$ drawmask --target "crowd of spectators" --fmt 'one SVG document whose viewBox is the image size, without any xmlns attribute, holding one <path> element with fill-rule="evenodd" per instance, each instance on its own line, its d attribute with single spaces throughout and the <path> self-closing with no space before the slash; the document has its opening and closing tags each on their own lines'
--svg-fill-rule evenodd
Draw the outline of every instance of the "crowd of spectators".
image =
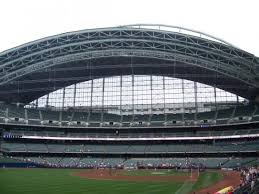
<svg viewBox="0 0 259 194">
<path fill-rule="evenodd" d="M 259 168 L 251 167 L 249 168 L 242 168 L 240 171 L 240 175 L 241 179 L 240 181 L 240 185 L 235 189 L 234 194 L 258 194 L 259 192 Z"/>
</svg>

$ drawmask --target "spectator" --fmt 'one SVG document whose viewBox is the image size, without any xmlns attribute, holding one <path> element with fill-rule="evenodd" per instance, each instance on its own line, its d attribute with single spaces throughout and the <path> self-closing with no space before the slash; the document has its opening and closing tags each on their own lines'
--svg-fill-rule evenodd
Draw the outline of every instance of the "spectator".
<svg viewBox="0 0 259 194">
<path fill-rule="evenodd" d="M 251 190 L 253 190 L 255 184 L 255 180 L 253 179 L 251 182 Z"/>
</svg>

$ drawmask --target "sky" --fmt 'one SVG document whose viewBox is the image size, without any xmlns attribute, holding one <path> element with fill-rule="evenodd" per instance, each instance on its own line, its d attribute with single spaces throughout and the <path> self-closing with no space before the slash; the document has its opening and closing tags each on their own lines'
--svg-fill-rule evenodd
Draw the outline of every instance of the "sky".
<svg viewBox="0 0 259 194">
<path fill-rule="evenodd" d="M 259 0 L 177 0 L 97 0 L 8 0 L 0 0 L 0 21 L 1 25 L 0 48 L 0 52 L 25 43 L 41 38 L 66 32 L 85 29 L 107 27 L 138 23 L 157 24 L 164 24 L 184 27 L 200 31 L 221 38 L 242 49 L 254 54 L 259 57 Z"/>
<path fill-rule="evenodd" d="M 151 104 L 156 109 L 164 109 L 164 103 L 167 104 L 167 108 L 182 108 L 183 106 L 187 109 L 196 105 L 195 102 L 196 99 L 200 109 L 198 110 L 208 111 L 210 106 L 214 107 L 215 100 L 218 102 L 228 102 L 232 103 L 237 101 L 237 97 L 236 95 L 217 88 L 215 91 L 213 86 L 209 86 L 201 83 L 197 83 L 197 90 L 195 90 L 194 82 L 192 81 L 169 77 L 157 76 L 151 76 L 135 75 L 133 80 L 132 75 L 122 76 L 124 77 L 117 76 L 95 79 L 92 81 L 87 81 L 76 84 L 76 87 L 73 85 L 55 91 L 38 99 L 38 107 L 46 107 L 46 105 L 57 107 L 90 106 L 120 106 L 120 104 L 125 107 L 122 109 L 130 109 L 134 108 L 131 104 L 138 105 L 135 109 L 149 109 Z M 244 99 L 244 98 L 239 97 L 238 99 L 241 103 Z M 36 100 L 31 103 L 33 104 L 37 104 Z M 207 106 L 203 106 L 203 103 L 207 103 Z M 66 98 L 62 98 L 64 94 Z"/>
</svg>

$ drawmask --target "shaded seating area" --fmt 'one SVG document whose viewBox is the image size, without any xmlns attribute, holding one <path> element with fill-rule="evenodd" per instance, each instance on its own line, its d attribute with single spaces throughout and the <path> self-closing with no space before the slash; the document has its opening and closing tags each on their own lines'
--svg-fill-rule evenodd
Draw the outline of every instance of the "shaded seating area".
<svg viewBox="0 0 259 194">
<path fill-rule="evenodd" d="M 118 114 L 106 112 L 97 112 L 86 110 L 78 110 L 70 109 L 66 111 L 64 110 L 53 110 L 50 108 L 25 108 L 21 105 L 0 103 L 0 122 L 5 123 L 23 123 L 35 125 L 46 125 L 84 127 L 111 127 L 115 126 L 128 127 L 141 127 L 158 126 L 162 127 L 185 126 L 189 126 L 212 125 L 225 125 L 249 122 L 259 122 L 259 106 L 255 104 L 250 104 L 241 106 L 235 106 L 231 108 L 220 109 L 206 112 L 188 113 L 172 113 L 158 114 L 154 113 L 146 114 Z"/>
</svg>

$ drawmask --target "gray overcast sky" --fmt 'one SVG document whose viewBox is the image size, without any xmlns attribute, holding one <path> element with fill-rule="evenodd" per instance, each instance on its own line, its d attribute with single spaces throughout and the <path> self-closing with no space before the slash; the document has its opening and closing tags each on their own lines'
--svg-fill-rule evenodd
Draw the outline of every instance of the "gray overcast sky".
<svg viewBox="0 0 259 194">
<path fill-rule="evenodd" d="M 223 39 L 235 45 L 240 48 L 259 56 L 259 1 L 257 0 L 196 0 L 180 0 L 178 1 L 170 0 L 75 0 L 5 0 L 0 0 L 0 20 L 1 26 L 0 47 L 0 51 L 8 49 L 30 41 L 48 36 L 71 31 L 99 27 L 105 27 L 139 23 L 149 23 L 173 25 L 194 29 L 210 34 Z"/>
</svg>

